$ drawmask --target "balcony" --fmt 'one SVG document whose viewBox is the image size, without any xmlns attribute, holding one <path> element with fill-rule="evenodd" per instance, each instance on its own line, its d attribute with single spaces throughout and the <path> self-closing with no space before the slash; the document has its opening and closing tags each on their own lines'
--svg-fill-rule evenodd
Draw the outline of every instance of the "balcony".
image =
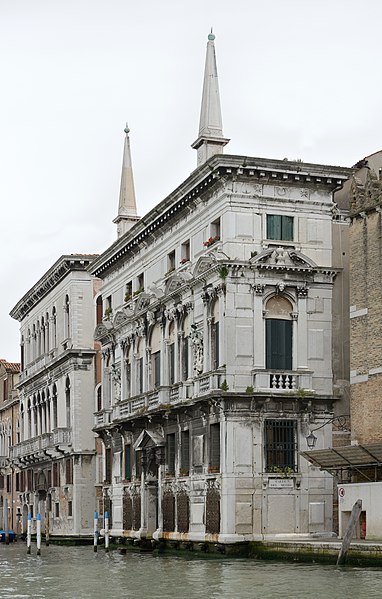
<svg viewBox="0 0 382 599">
<path fill-rule="evenodd" d="M 19 444 L 15 445 L 10 448 L 10 460 L 33 461 L 44 460 L 51 455 L 47 451 L 59 451 L 59 446 L 67 446 L 71 444 L 71 431 L 66 428 L 56 428 L 53 432 L 45 433 L 28 440 L 23 441 Z"/>
<path fill-rule="evenodd" d="M 312 371 L 290 371 L 261 370 L 253 372 L 254 392 L 260 392 L 284 394 L 297 393 L 302 390 L 312 393 Z"/>
</svg>

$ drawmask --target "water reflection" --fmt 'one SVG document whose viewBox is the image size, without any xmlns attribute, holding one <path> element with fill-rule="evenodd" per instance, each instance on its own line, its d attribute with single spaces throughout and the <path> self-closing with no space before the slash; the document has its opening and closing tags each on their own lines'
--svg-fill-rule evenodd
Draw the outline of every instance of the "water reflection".
<svg viewBox="0 0 382 599">
<path fill-rule="evenodd" d="M 135 554 L 120 555 L 117 551 L 106 554 L 101 550 L 95 555 L 91 547 L 42 547 L 42 556 L 27 555 L 25 545 L 20 542 L 11 546 L 0 545 L 0 599 L 88 599 L 101 598 L 110 596 L 139 599 L 206 598 L 210 599 L 221 598 L 239 599 L 256 598 L 267 599 L 282 598 L 339 599 L 340 595 L 348 599 L 382 597 L 382 569 L 338 568 L 334 566 L 326 566 L 241 560 L 194 559 L 171 557 L 154 557 L 149 554 Z"/>
</svg>

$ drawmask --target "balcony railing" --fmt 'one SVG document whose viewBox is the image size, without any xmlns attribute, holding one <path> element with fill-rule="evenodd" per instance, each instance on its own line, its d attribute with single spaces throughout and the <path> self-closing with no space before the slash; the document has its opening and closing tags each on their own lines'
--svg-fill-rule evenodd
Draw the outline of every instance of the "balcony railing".
<svg viewBox="0 0 382 599">
<path fill-rule="evenodd" d="M 66 428 L 59 428 L 51 432 L 42 434 L 31 439 L 23 441 L 19 444 L 15 445 L 10 448 L 10 458 L 13 459 L 21 458 L 34 455 L 47 449 L 53 449 L 60 445 L 71 445 L 71 431 Z"/>
<path fill-rule="evenodd" d="M 312 391 L 312 372 L 300 371 L 279 371 L 262 370 L 253 372 L 254 382 L 254 391 L 257 392 L 261 391 L 287 393 L 286 392 L 292 393 L 302 389 L 308 391 Z"/>
</svg>

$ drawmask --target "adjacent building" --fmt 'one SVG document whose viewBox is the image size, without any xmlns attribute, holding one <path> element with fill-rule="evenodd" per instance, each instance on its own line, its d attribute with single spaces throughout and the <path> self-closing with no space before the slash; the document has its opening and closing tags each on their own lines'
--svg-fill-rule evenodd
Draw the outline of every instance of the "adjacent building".
<svg viewBox="0 0 382 599">
<path fill-rule="evenodd" d="M 20 437 L 19 406 L 17 384 L 19 379 L 20 369 L 20 363 L 12 363 L 0 358 L 0 529 L 6 528 L 6 510 L 8 510 L 8 526 L 17 533 L 19 529 L 20 519 L 20 504 L 18 495 L 20 480 L 19 472 L 15 469 L 10 459 L 11 446 L 17 443 Z"/>
<path fill-rule="evenodd" d="M 11 316 L 20 322 L 21 346 L 21 372 L 18 386 L 20 409 L 18 432 L 11 448 L 12 465 L 19 470 L 17 496 L 22 512 L 22 530 L 26 530 L 28 511 L 34 518 L 40 513 L 44 530 L 52 535 L 81 537 L 92 534 L 96 459 L 94 434 L 92 430 L 97 379 L 96 370 L 96 349 L 93 338 L 96 314 L 94 307 L 99 282 L 89 275 L 87 268 L 95 256 L 91 255 L 73 254 L 62 256 L 24 296 L 11 311 Z"/>
<path fill-rule="evenodd" d="M 382 429 L 381 394 L 382 370 L 381 358 L 382 340 L 382 308 L 381 304 L 382 246 L 381 238 L 382 226 L 382 150 L 365 158 L 355 165 L 354 176 L 346 182 L 340 194 L 350 202 L 350 223 L 349 234 L 350 256 L 350 302 L 351 344 L 350 363 L 352 440 L 350 446 L 312 452 L 310 458 L 315 464 L 335 474 L 339 481 L 338 489 L 340 536 L 345 534 L 353 505 L 358 499 L 362 499 L 362 511 L 356 532 L 357 537 L 369 540 L 382 538 L 382 521 L 379 508 L 382 496 Z"/>
<path fill-rule="evenodd" d="M 315 427 L 318 448 L 332 446 L 332 427 L 322 425 L 336 413 L 348 412 L 348 334 L 347 209 L 334 202 L 333 194 L 351 174 L 350 169 L 292 161 L 222 154 L 228 140 L 223 134 L 213 34 L 208 39 L 199 134 L 193 146 L 197 151 L 197 169 L 143 218 L 137 218 L 128 130 L 126 136 L 117 224 L 118 240 L 90 264 L 89 272 L 104 283 L 96 302 L 104 317 L 94 332 L 102 350 L 102 384 L 97 390 L 98 407 L 93 428 L 103 442 L 104 461 L 97 509 L 109 511 L 113 536 L 196 542 L 213 541 L 224 543 L 289 534 L 305 534 L 332 531 L 333 479 L 299 454 L 306 446 L 306 436 Z M 344 344 L 338 332 L 343 328 Z"/>
</svg>

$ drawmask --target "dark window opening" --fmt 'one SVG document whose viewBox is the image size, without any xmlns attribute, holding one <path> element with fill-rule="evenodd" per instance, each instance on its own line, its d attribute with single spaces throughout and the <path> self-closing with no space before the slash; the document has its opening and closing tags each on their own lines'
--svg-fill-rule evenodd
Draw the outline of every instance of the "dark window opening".
<svg viewBox="0 0 382 599">
<path fill-rule="evenodd" d="M 265 468 L 266 472 L 285 473 L 297 471 L 296 456 L 297 447 L 296 438 L 296 420 L 265 420 Z"/>
<path fill-rule="evenodd" d="M 293 241 L 293 217 L 284 215 L 267 215 L 267 239 L 274 240 Z"/>
<path fill-rule="evenodd" d="M 220 423 L 210 424 L 210 436 L 209 467 L 209 472 L 220 472 Z"/>
</svg>

